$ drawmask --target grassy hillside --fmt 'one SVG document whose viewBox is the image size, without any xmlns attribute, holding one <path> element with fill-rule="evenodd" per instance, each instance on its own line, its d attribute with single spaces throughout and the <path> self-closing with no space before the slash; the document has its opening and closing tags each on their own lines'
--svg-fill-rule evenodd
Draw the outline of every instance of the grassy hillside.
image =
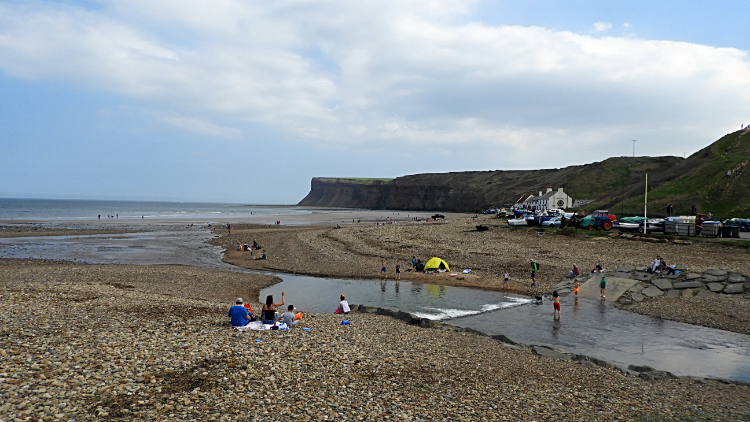
<svg viewBox="0 0 750 422">
<path fill-rule="evenodd" d="M 596 201 L 579 211 L 606 209 L 619 216 L 643 215 L 644 207 L 645 175 L 649 173 L 648 216 L 665 216 L 667 205 L 673 205 L 675 214 L 688 214 L 694 204 L 701 213 L 710 212 L 718 218 L 750 217 L 750 176 L 743 173 L 750 158 L 750 131 L 738 131 L 727 135 L 686 159 L 678 157 L 613 157 L 597 163 L 556 169 L 513 171 L 486 171 L 418 174 L 391 179 L 314 178 L 311 193 L 299 204 L 310 205 L 380 208 L 414 210 L 420 209 L 476 212 L 491 207 L 513 204 L 522 194 L 535 194 L 560 187 L 574 199 L 592 199 Z M 731 178 L 726 176 L 728 170 L 732 172 Z"/>
<path fill-rule="evenodd" d="M 719 218 L 740 217 L 750 217 L 750 175 L 743 174 L 750 157 L 750 132 L 744 130 L 728 134 L 712 144 L 692 155 L 682 162 L 670 169 L 661 172 L 655 171 L 649 174 L 649 191 L 648 195 L 649 215 L 665 215 L 667 205 L 672 205 L 676 214 L 688 214 L 692 205 L 697 205 L 699 213 L 710 212 Z M 641 192 L 634 191 L 625 195 L 624 206 L 626 210 L 643 210 L 644 194 L 644 177 L 639 181 Z M 617 195 L 609 194 L 598 198 L 596 205 L 617 210 L 620 199 Z M 727 178 L 727 170 L 732 172 L 731 177 Z"/>
</svg>

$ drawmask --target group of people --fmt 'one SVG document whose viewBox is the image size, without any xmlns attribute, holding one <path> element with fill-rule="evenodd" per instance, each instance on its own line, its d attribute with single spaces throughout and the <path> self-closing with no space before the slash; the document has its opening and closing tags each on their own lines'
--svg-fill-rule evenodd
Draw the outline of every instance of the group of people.
<svg viewBox="0 0 750 422">
<path fill-rule="evenodd" d="M 301 313 L 293 313 L 297 309 L 291 304 L 287 306 L 287 311 L 281 314 L 278 313 L 277 308 L 285 305 L 285 293 L 283 290 L 281 294 L 282 299 L 280 303 L 275 303 L 272 295 L 267 295 L 265 304 L 262 307 L 260 316 L 254 315 L 250 304 L 245 304 L 242 297 L 236 298 L 235 305 L 230 308 L 227 315 L 231 320 L 231 326 L 238 327 L 244 326 L 251 322 L 260 321 L 264 324 L 272 325 L 275 329 L 277 323 L 285 324 L 289 328 L 295 327 L 302 317 Z M 350 308 L 344 294 L 339 297 L 340 301 L 335 313 L 345 315 L 350 313 Z"/>
<path fill-rule="evenodd" d="M 238 243 L 237 251 L 250 251 L 250 255 L 253 256 L 254 251 L 262 248 L 254 239 L 252 245 L 244 244 L 241 242 Z M 263 260 L 268 259 L 267 252 L 263 249 L 261 256 L 254 256 L 253 259 L 258 260 Z"/>
<path fill-rule="evenodd" d="M 662 257 L 657 255 L 657 256 L 652 264 L 649 268 L 648 271 L 652 273 L 661 273 L 661 271 L 667 270 L 667 275 L 675 274 L 675 265 L 667 265 L 665 261 Z"/>
</svg>

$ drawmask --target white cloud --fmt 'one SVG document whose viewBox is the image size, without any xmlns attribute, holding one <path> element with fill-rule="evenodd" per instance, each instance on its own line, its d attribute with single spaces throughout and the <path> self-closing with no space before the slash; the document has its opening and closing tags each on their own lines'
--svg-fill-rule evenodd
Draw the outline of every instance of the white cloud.
<svg viewBox="0 0 750 422">
<path fill-rule="evenodd" d="M 524 158 L 531 142 L 535 149 L 564 144 L 578 149 L 647 135 L 662 142 L 652 153 L 668 153 L 670 145 L 684 145 L 687 139 L 713 139 L 717 130 L 750 114 L 750 105 L 736 94 L 750 90 L 750 66 L 745 51 L 679 42 L 592 36 L 537 27 L 499 26 L 455 22 L 455 16 L 468 16 L 473 3 L 458 1 L 283 1 L 259 3 L 222 0 L 214 2 L 126 0 L 108 3 L 98 10 L 38 3 L 25 4 L 0 3 L 0 70 L 13 77 L 61 81 L 89 89 L 111 92 L 146 101 L 165 123 L 210 136 L 241 137 L 239 130 L 211 123 L 205 116 L 217 116 L 235 128 L 254 121 L 285 132 L 298 140 L 340 148 L 357 148 L 375 143 L 408 146 L 431 145 L 494 148 L 494 154 Z M 611 29 L 612 24 L 600 21 L 593 25 L 596 33 Z"/>
<path fill-rule="evenodd" d="M 594 32 L 601 32 L 606 31 L 612 28 L 612 24 L 608 22 L 605 22 L 602 21 L 594 23 L 593 28 L 594 26 Z"/>
<path fill-rule="evenodd" d="M 631 24 L 627 22 L 622 24 L 624 26 L 622 27 L 629 28 L 631 27 Z"/>
</svg>

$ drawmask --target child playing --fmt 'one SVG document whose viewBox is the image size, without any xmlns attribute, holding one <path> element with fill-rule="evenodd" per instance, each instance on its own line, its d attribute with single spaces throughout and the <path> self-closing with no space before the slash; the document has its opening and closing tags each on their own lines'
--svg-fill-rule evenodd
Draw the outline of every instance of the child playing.
<svg viewBox="0 0 750 422">
<path fill-rule="evenodd" d="M 400 269 L 401 265 L 399 260 L 397 260 L 395 271 L 396 275 L 395 276 L 395 280 L 400 280 Z"/>
<path fill-rule="evenodd" d="M 295 320 L 295 316 L 293 312 L 295 309 L 293 305 L 288 305 L 287 312 L 283 313 L 280 317 L 280 320 L 287 325 L 288 328 L 291 328 L 296 325 L 298 321 Z"/>
<path fill-rule="evenodd" d="M 386 278 L 387 276 L 387 270 L 386 261 L 384 260 L 382 260 L 381 271 L 381 278 Z"/>
<path fill-rule="evenodd" d="M 606 283 L 605 276 L 602 276 L 600 283 L 600 288 L 601 298 L 604 299 L 605 297 L 605 293 Z"/>
<path fill-rule="evenodd" d="M 579 287 L 579 283 L 577 279 L 575 279 L 573 284 L 575 297 L 578 298 Z"/>
<path fill-rule="evenodd" d="M 553 291 L 552 297 L 553 305 L 553 320 L 555 317 L 559 318 L 560 316 L 560 301 L 559 303 L 560 298 L 559 295 L 557 291 Z"/>
<path fill-rule="evenodd" d="M 506 270 L 504 274 L 504 279 L 502 287 L 507 288 L 509 287 L 509 274 L 507 270 Z"/>
</svg>

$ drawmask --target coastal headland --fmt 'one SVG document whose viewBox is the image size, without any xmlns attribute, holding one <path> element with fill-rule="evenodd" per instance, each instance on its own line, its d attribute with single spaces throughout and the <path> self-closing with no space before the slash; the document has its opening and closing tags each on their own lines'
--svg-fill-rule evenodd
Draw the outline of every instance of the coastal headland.
<svg viewBox="0 0 750 422">
<path fill-rule="evenodd" d="M 328 419 L 387 420 L 745 420 L 750 412 L 750 387 L 745 384 L 683 378 L 648 381 L 614 369 L 542 357 L 523 347 L 513 347 L 473 333 L 420 328 L 386 316 L 353 312 L 346 317 L 353 324 L 343 327 L 339 315 L 305 314 L 301 324 L 310 331 L 239 333 L 229 326 L 225 313 L 235 297 L 242 296 L 259 310 L 258 291 L 279 281 L 271 276 L 183 266 L 88 265 L 66 262 L 0 259 L 1 298 L 0 418 L 10 420 L 324 420 Z M 221 227 L 212 243 L 226 247 L 225 261 L 244 267 L 319 275 L 376 278 L 382 258 L 387 260 L 391 279 L 396 258 L 407 270 L 411 257 L 442 256 L 463 278 L 403 271 L 402 279 L 501 290 L 501 274 L 506 267 L 511 272 L 511 290 L 531 295 L 551 289 L 574 262 L 585 272 L 600 258 L 606 267 L 649 262 L 657 252 L 671 263 L 685 263 L 696 270 L 719 268 L 748 274 L 749 265 L 744 250 L 703 245 L 650 244 L 493 227 L 488 232 L 476 232 L 474 218 L 458 218 L 436 223 L 352 224 L 284 226 L 231 223 L 231 234 Z M 248 252 L 235 252 L 237 244 L 255 239 L 266 249 L 269 260 L 250 260 Z M 692 307 L 694 298 L 648 299 L 661 308 Z M 743 296 L 722 298 L 721 308 L 735 307 L 735 323 L 742 323 Z M 535 258 L 542 264 L 535 289 L 529 288 L 528 259 Z M 703 302 L 707 319 L 712 309 Z"/>
</svg>

